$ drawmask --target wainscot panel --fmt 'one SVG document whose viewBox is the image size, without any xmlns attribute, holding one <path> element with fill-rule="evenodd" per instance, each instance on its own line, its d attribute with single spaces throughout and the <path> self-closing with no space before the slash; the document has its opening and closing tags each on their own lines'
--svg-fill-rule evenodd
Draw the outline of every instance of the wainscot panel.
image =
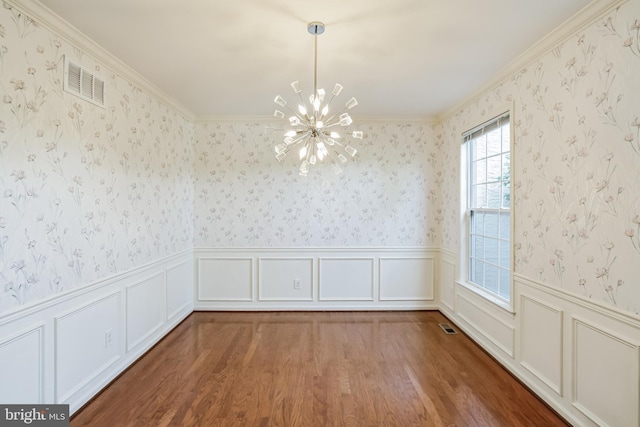
<svg viewBox="0 0 640 427">
<path fill-rule="evenodd" d="M 0 384 L 0 400 L 6 403 L 68 403 L 71 414 L 75 412 L 193 311 L 193 254 L 189 249 L 80 288 L 71 290 L 0 316 L 0 374 L 3 380 Z M 171 320 L 167 321 L 168 304 L 172 306 Z M 178 303 L 164 301 L 169 296 Z M 127 330 L 131 334 L 128 341 Z"/>
<path fill-rule="evenodd" d="M 201 310 L 399 310 L 438 309 L 435 297 L 435 265 L 439 250 L 428 248 L 348 248 L 195 248 L 195 258 L 198 265 L 197 298 L 194 302 L 194 309 Z"/>
<path fill-rule="evenodd" d="M 506 321 L 501 318 L 493 307 L 486 307 L 486 302 L 482 300 L 480 296 L 476 295 L 462 287 L 457 297 L 457 314 L 459 318 L 476 329 L 485 337 L 489 338 L 492 344 L 494 345 L 510 357 L 514 357 L 515 349 L 515 327 L 512 322 Z"/>
<path fill-rule="evenodd" d="M 130 351 L 146 339 L 152 336 L 165 322 L 166 309 L 165 294 L 166 296 L 165 283 L 165 276 L 164 272 L 159 272 L 150 276 L 131 284 L 126 285 L 126 350 Z"/>
<path fill-rule="evenodd" d="M 197 287 L 197 295 L 198 301 L 253 301 L 253 271 L 254 259 L 245 257 L 244 258 L 236 257 L 220 257 L 210 256 L 197 259 L 198 270 L 197 275 L 198 286 Z"/>
<path fill-rule="evenodd" d="M 438 287 L 439 293 L 440 303 L 450 310 L 454 310 L 455 304 L 455 300 L 456 262 L 448 256 L 443 253 L 440 262 L 440 271 Z"/>
<path fill-rule="evenodd" d="M 44 403 L 44 379 L 43 375 L 44 363 L 44 323 L 38 323 L 26 330 L 19 332 L 13 336 L 0 340 L 0 372 L 1 384 L 7 385 L 0 388 L 0 401 L 4 404 L 20 404 L 25 402 Z"/>
<path fill-rule="evenodd" d="M 116 291 L 73 309 L 69 312 L 55 317 L 56 379 L 56 401 L 61 402 L 67 401 L 71 395 L 92 381 L 101 374 L 120 357 L 118 349 L 119 335 L 120 291 Z"/>
<path fill-rule="evenodd" d="M 521 365 L 529 371 L 558 395 L 562 395 L 563 325 L 563 311 L 529 296 L 521 295 L 520 334 L 521 339 L 520 344 Z"/>
<path fill-rule="evenodd" d="M 374 301 L 374 271 L 375 259 L 370 257 L 368 258 L 319 258 L 319 300 L 328 301 Z"/>
<path fill-rule="evenodd" d="M 187 261 L 181 262 L 166 268 L 166 280 L 167 294 L 166 296 L 167 308 L 166 318 L 169 322 L 191 307 L 193 303 L 194 273 L 194 265 L 193 261 L 190 257 Z"/>
<path fill-rule="evenodd" d="M 380 300 L 415 300 L 434 300 L 435 265 L 433 257 L 381 257 L 379 261 L 380 276 L 379 283 Z"/>
<path fill-rule="evenodd" d="M 312 301 L 314 290 L 313 282 L 314 262 L 314 258 L 264 258 L 260 257 L 258 260 L 258 290 L 259 300 L 264 301 Z"/>
<path fill-rule="evenodd" d="M 640 364 L 638 344 L 613 332 L 605 330 L 600 327 L 578 317 L 572 318 L 573 326 L 574 353 L 573 362 L 573 405 L 599 425 L 620 426 L 639 426 L 639 368 Z"/>
<path fill-rule="evenodd" d="M 640 426 L 640 316 L 616 309 L 597 301 L 515 274 L 514 287 L 515 314 L 484 299 L 459 283 L 455 288 L 455 311 L 441 303 L 439 309 L 475 341 L 574 426 Z M 510 351 L 509 331 L 514 328 L 513 350 Z M 443 250 L 442 259 L 448 258 L 449 254 Z"/>
</svg>

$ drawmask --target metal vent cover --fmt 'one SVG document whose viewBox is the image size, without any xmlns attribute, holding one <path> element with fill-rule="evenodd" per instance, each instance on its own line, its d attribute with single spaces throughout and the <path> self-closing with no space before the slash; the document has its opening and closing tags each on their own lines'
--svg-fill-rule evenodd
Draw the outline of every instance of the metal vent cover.
<svg viewBox="0 0 640 427">
<path fill-rule="evenodd" d="M 105 95 L 105 85 L 103 80 L 79 65 L 72 62 L 65 55 L 65 65 L 64 88 L 65 91 L 81 98 L 100 107 L 104 107 Z"/>
<path fill-rule="evenodd" d="M 457 334 L 458 332 L 454 329 L 447 323 L 439 323 L 440 328 L 447 334 Z"/>
</svg>

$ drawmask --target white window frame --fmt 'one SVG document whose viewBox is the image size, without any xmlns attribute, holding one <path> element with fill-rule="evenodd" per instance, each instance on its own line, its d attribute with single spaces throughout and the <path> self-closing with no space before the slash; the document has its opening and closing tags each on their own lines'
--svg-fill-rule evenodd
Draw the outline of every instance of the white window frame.
<svg viewBox="0 0 640 427">
<path fill-rule="evenodd" d="M 513 276 L 514 270 L 514 179 L 514 148 L 515 144 L 513 107 L 509 106 L 496 114 L 487 115 L 490 119 L 478 120 L 479 125 L 462 133 L 460 177 L 461 181 L 461 247 L 459 264 L 460 268 L 458 284 L 511 313 L 514 313 L 514 299 L 515 301 Z M 470 155 L 467 140 L 467 136 L 489 126 L 497 120 L 509 116 L 510 142 L 509 154 L 510 192 L 509 212 L 510 220 L 510 238 L 509 283 L 509 299 L 505 298 L 499 294 L 470 281 L 471 236 L 470 183 L 469 179 Z"/>
</svg>

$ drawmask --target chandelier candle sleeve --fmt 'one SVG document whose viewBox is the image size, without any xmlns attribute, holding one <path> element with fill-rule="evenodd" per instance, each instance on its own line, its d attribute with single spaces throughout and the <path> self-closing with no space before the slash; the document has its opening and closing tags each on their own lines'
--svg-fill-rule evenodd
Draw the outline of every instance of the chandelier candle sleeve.
<svg viewBox="0 0 640 427">
<path fill-rule="evenodd" d="M 357 139 L 362 139 L 364 135 L 362 131 L 353 131 L 349 132 L 347 128 L 354 122 L 347 111 L 359 105 L 357 100 L 353 97 L 347 101 L 341 109 L 331 114 L 333 100 L 339 96 L 343 89 L 342 85 L 336 83 L 327 102 L 326 90 L 317 88 L 317 36 L 324 32 L 324 24 L 317 22 L 311 22 L 307 27 L 309 33 L 314 36 L 314 83 L 313 92 L 309 97 L 307 103 L 301 94 L 302 90 L 299 81 L 292 82 L 291 87 L 294 93 L 298 95 L 298 105 L 294 110 L 281 95 L 277 95 L 274 101 L 278 106 L 287 110 L 288 114 L 279 109 L 275 110 L 274 117 L 287 120 L 289 127 L 283 130 L 283 143 L 278 143 L 274 148 L 275 156 L 278 161 L 283 160 L 290 151 L 295 150 L 301 162 L 299 170 L 300 175 L 307 176 L 310 167 L 318 162 L 331 162 L 337 175 L 342 170 L 339 164 L 347 162 L 347 156 L 354 157 L 358 151 L 346 142 L 347 136 Z M 330 129 L 338 126 L 344 128 L 344 134 Z"/>
</svg>

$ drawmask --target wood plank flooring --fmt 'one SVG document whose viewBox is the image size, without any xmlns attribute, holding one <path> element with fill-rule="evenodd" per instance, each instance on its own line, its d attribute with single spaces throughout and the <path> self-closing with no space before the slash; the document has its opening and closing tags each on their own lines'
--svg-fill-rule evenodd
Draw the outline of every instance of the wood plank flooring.
<svg viewBox="0 0 640 427">
<path fill-rule="evenodd" d="M 448 322 L 439 312 L 229 312 L 196 312 L 191 315 L 156 346 L 71 419 L 71 427 L 90 426 L 422 426 L 566 426 L 562 420 L 463 334 L 445 335 L 437 323 Z"/>
</svg>

